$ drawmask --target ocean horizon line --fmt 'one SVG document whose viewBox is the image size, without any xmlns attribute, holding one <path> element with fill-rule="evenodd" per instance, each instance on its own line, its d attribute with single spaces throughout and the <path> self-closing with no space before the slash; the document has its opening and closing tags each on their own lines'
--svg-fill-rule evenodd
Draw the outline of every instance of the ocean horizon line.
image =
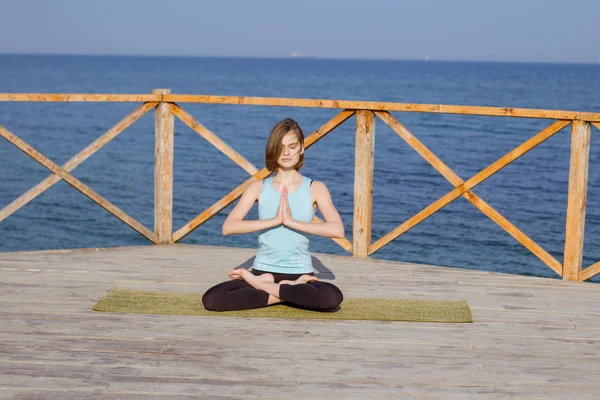
<svg viewBox="0 0 600 400">
<path fill-rule="evenodd" d="M 370 61 L 424 63 L 461 63 L 484 64 L 510 64 L 551 65 L 584 65 L 589 66 L 596 65 L 600 65 L 600 61 L 596 62 L 574 61 L 534 61 L 512 60 L 485 60 L 467 59 L 405 58 L 377 58 L 359 57 L 355 58 L 349 57 L 321 57 L 317 55 L 309 57 L 297 57 L 289 55 L 285 56 L 255 56 L 233 55 L 175 55 L 153 54 L 114 54 L 104 53 L 100 54 L 86 53 L 26 53 L 0 52 L 0 57 L 5 56 L 40 57 L 91 57 L 124 58 L 159 58 L 164 59 L 168 58 L 187 59 L 228 59 L 287 60 L 298 62 L 306 61 L 310 62 L 327 61 Z"/>
</svg>

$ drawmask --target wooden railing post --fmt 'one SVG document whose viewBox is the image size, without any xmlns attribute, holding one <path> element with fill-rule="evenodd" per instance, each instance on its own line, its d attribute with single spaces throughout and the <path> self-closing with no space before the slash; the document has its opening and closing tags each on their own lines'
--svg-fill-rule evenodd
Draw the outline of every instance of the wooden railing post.
<svg viewBox="0 0 600 400">
<path fill-rule="evenodd" d="M 171 243 L 172 229 L 173 180 L 174 129 L 174 117 L 171 112 L 169 104 L 161 101 L 157 106 L 155 112 L 155 125 L 154 190 L 154 226 L 157 244 Z M 154 89 L 152 94 L 169 94 L 171 89 Z"/>
<path fill-rule="evenodd" d="M 373 184 L 374 162 L 375 125 L 376 119 L 373 112 L 366 110 L 360 110 L 356 112 L 356 130 L 354 198 L 353 239 L 353 257 L 366 258 L 368 255 L 368 247 L 371 243 L 372 223 L 372 194 Z"/>
<path fill-rule="evenodd" d="M 574 120 L 572 126 L 570 163 L 568 193 L 568 200 L 566 222 L 564 259 L 563 268 L 563 279 L 568 280 L 577 281 L 582 267 L 587 190 L 589 155 L 591 127 L 589 122 Z"/>
</svg>

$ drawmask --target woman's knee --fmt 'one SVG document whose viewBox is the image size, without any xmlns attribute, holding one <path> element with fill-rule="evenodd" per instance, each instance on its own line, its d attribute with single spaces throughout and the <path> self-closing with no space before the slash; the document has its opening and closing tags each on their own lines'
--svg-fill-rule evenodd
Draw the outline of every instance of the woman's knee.
<svg viewBox="0 0 600 400">
<path fill-rule="evenodd" d="M 205 292 L 202 297 L 202 302 L 205 309 L 212 311 L 220 311 L 219 296 L 216 296 L 217 293 L 213 291 L 212 293 L 209 289 L 209 291 Z"/>
<path fill-rule="evenodd" d="M 343 300 L 343 295 L 340 289 L 336 286 L 332 284 L 325 282 L 321 282 L 322 287 L 320 288 L 322 292 L 321 306 L 321 310 L 333 310 L 339 307 Z"/>
</svg>

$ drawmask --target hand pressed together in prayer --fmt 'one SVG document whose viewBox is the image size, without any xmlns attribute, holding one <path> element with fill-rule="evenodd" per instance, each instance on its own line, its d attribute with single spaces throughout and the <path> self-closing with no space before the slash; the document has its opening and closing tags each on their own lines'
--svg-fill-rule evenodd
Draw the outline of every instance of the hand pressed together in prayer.
<svg viewBox="0 0 600 400">
<path fill-rule="evenodd" d="M 288 200 L 288 190 L 284 187 L 282 190 L 280 202 L 278 208 L 275 219 L 281 224 L 289 227 L 294 222 Z"/>
</svg>

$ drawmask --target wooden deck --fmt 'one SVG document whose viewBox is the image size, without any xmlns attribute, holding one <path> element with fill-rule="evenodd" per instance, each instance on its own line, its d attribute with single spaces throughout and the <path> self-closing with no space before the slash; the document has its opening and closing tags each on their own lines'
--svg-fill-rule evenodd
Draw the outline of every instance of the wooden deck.
<svg viewBox="0 0 600 400">
<path fill-rule="evenodd" d="M 516 398 L 539 399 L 599 399 L 600 385 L 596 376 L 600 369 L 600 285 L 421 265 L 315 254 L 321 279 L 332 280 L 348 296 L 467 300 L 472 308 L 475 324 L 451 324 L 361 321 L 292 320 L 222 317 L 203 317 L 98 313 L 90 308 L 113 287 L 200 292 L 225 279 L 228 268 L 248 262 L 255 250 L 180 245 L 91 250 L 0 253 L 0 399 L 47 399 L 250 398 L 357 399 L 414 398 L 441 399 L 495 399 Z"/>
</svg>

